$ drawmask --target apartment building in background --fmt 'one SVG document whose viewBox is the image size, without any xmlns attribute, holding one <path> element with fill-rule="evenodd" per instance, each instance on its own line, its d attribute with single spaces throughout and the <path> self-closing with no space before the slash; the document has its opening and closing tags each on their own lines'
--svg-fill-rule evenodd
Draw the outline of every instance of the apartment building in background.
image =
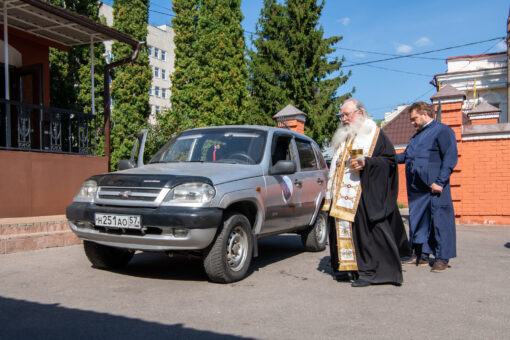
<svg viewBox="0 0 510 340">
<path fill-rule="evenodd" d="M 170 75 L 174 72 L 175 55 L 174 32 L 171 26 L 165 25 L 156 26 L 148 25 L 148 32 L 147 41 L 149 60 L 149 64 L 152 70 L 152 78 L 149 101 L 151 108 L 151 115 L 148 121 L 154 125 L 156 114 L 170 108 Z M 98 14 L 105 17 L 107 25 L 111 27 L 113 24 L 113 8 L 106 4 L 102 3 Z M 105 51 L 108 63 L 112 61 L 112 42 L 105 42 Z"/>
</svg>

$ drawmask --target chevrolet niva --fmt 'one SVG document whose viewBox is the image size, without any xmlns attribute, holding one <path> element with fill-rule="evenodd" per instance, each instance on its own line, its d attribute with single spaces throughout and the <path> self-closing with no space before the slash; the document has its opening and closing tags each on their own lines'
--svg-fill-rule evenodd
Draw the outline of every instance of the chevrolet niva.
<svg viewBox="0 0 510 340">
<path fill-rule="evenodd" d="M 90 177 L 82 185 L 66 212 L 72 231 L 83 240 L 85 254 L 96 268 L 113 269 L 127 265 L 136 251 L 174 253 L 194 253 L 202 257 L 205 271 L 211 281 L 226 283 L 241 280 L 247 275 L 252 258 L 258 255 L 257 239 L 291 232 L 300 234 L 306 251 L 320 251 L 325 249 L 328 231 L 326 214 L 321 211 L 326 189 L 327 166 L 317 144 L 306 136 L 286 129 L 258 126 L 221 126 L 187 130 L 172 138 L 154 155 L 148 164 L 143 165 L 143 155 L 146 133 L 139 135 L 130 159 L 119 162 L 119 171 Z M 138 147 L 138 163 L 133 161 Z"/>
</svg>

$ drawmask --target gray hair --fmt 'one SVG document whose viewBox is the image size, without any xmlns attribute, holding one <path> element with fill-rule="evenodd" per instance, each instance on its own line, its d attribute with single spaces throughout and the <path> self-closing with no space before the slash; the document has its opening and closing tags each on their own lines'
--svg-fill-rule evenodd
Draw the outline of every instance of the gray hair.
<svg viewBox="0 0 510 340">
<path fill-rule="evenodd" d="M 345 101 L 344 104 L 345 106 L 345 103 L 349 102 L 353 103 L 353 104 L 355 108 L 357 112 L 358 110 L 362 112 L 362 116 L 365 118 L 369 118 L 369 116 L 368 112 L 364 106 L 359 100 L 354 98 L 350 98 Z"/>
</svg>

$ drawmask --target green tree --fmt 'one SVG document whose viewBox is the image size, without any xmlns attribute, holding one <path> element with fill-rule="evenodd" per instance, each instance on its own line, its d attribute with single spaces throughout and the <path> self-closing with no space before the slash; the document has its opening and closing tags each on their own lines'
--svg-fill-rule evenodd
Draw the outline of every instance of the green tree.
<svg viewBox="0 0 510 340">
<path fill-rule="evenodd" d="M 196 125 L 198 117 L 196 89 L 198 81 L 199 69 L 198 62 L 194 48 L 196 38 L 198 19 L 198 12 L 199 0 L 173 0 L 173 11 L 176 15 L 172 19 L 172 26 L 175 34 L 174 38 L 175 52 L 174 72 L 171 75 L 171 110 L 166 112 L 158 118 L 158 123 L 163 129 L 171 127 L 179 131 Z"/>
<path fill-rule="evenodd" d="M 68 52 L 52 48 L 50 50 L 50 101 L 52 106 L 81 111 L 90 114 L 92 113 L 91 67 L 90 45 L 71 47 Z M 95 109 L 97 129 L 98 144 L 96 149 L 98 154 L 104 154 L 102 128 L 104 123 L 103 108 L 103 95 L 104 83 L 103 79 L 104 67 L 105 62 L 103 56 L 105 46 L 101 43 L 96 43 L 94 47 L 94 89 Z M 87 0 L 47 0 L 52 4 L 60 6 L 85 16 L 93 20 L 98 21 L 99 3 Z"/>
<path fill-rule="evenodd" d="M 245 43 L 241 21 L 243 17 L 240 8 L 240 0 L 201 0 L 199 6 L 196 39 L 193 46 L 199 67 L 196 89 L 197 101 L 194 115 L 198 115 L 198 125 L 202 126 L 207 125 L 236 124 L 243 123 L 246 117 L 247 101 L 247 86 L 248 72 L 245 55 Z"/>
<path fill-rule="evenodd" d="M 344 100 L 350 97 L 352 92 L 347 92 L 341 96 L 337 94 L 338 88 L 346 82 L 350 75 L 339 71 L 343 61 L 336 58 L 328 60 L 328 55 L 336 51 L 334 46 L 342 40 L 341 36 L 324 37 L 324 30 L 318 23 L 325 3 L 314 0 L 287 0 L 282 4 L 275 0 L 265 0 L 257 28 L 257 37 L 254 42 L 255 50 L 250 52 L 251 59 L 249 64 L 251 73 L 250 92 L 252 100 L 253 116 L 266 121 L 289 103 L 307 113 L 306 134 L 313 138 L 319 143 L 332 135 L 338 124 L 335 116 Z"/>
<path fill-rule="evenodd" d="M 143 48 L 135 61 L 122 65 L 115 69 L 112 75 L 111 91 L 113 100 L 111 118 L 111 164 L 112 168 L 116 168 L 119 160 L 129 156 L 137 133 L 143 128 L 147 127 L 147 121 L 150 114 L 149 97 L 152 75 L 148 62 L 147 48 Z M 146 41 L 147 33 L 148 11 L 149 0 L 115 0 L 113 6 L 114 28 L 129 35 L 138 41 Z M 114 42 L 112 49 L 115 60 L 120 60 L 130 57 L 133 52 L 132 47 L 124 43 Z"/>
</svg>

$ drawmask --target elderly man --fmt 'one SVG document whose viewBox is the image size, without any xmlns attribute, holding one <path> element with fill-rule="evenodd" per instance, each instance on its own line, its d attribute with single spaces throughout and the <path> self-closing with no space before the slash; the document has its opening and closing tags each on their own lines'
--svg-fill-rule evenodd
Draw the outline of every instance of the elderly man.
<svg viewBox="0 0 510 340">
<path fill-rule="evenodd" d="M 455 218 L 450 189 L 450 176 L 457 163 L 457 145 L 454 131 L 449 127 L 433 120 L 433 111 L 431 106 L 424 102 L 417 102 L 410 106 L 410 120 L 417 132 L 411 139 L 405 151 L 397 156 L 398 163 L 405 163 L 407 188 L 410 216 L 410 240 L 415 254 L 409 259 L 403 261 L 403 265 L 429 266 L 429 254 L 434 255 L 434 263 L 431 269 L 432 272 L 442 272 L 447 270 L 449 259 L 456 256 L 456 245 Z"/>
<path fill-rule="evenodd" d="M 342 277 L 342 272 L 350 273 L 353 277 L 352 287 L 365 287 L 371 284 L 390 283 L 399 286 L 403 282 L 402 269 L 400 258 L 409 254 L 410 250 L 406 232 L 396 202 L 398 191 L 398 176 L 396 156 L 392 143 L 369 116 L 363 105 L 357 99 L 348 99 L 341 108 L 341 124 L 331 141 L 335 149 L 330 169 L 326 199 L 323 209 L 330 213 L 330 242 L 331 262 L 336 278 Z"/>
</svg>

